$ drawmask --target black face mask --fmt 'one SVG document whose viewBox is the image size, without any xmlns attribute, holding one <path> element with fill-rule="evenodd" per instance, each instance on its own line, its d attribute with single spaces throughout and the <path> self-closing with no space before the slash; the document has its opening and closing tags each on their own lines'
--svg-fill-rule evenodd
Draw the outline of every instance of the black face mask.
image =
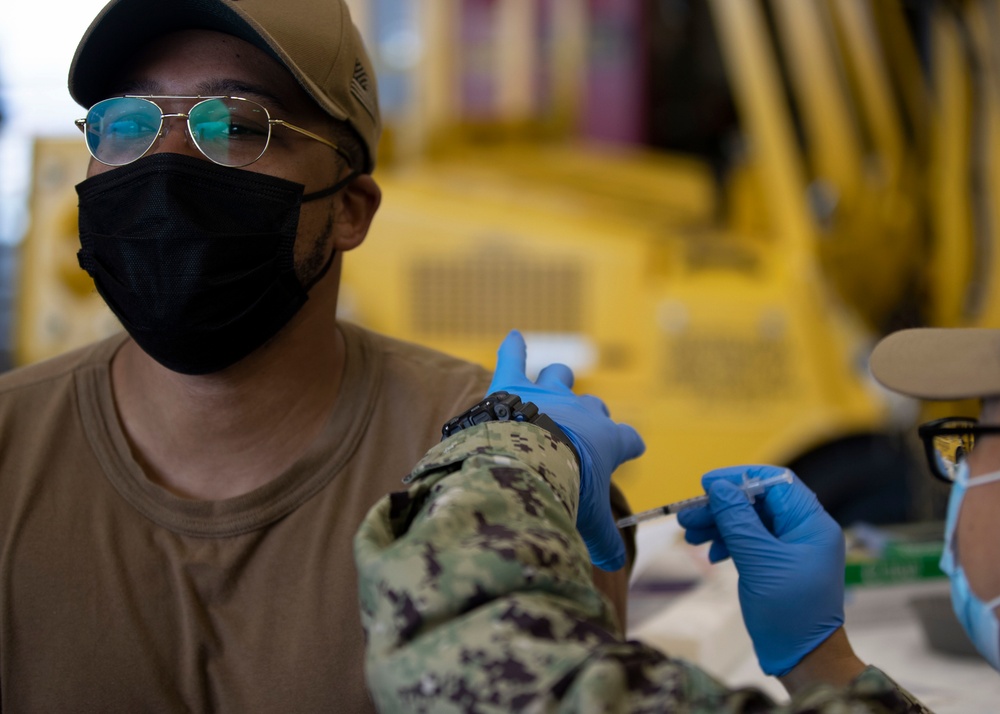
<svg viewBox="0 0 1000 714">
<path fill-rule="evenodd" d="M 293 250 L 302 202 L 330 196 L 356 177 L 355 172 L 325 190 L 304 196 L 302 184 L 175 154 L 154 154 L 112 171 L 87 179 L 75 187 L 79 196 L 80 264 L 93 278 L 98 291 L 138 345 L 157 362 L 174 371 L 186 374 L 205 374 L 219 371 L 241 360 L 273 337 L 306 302 L 308 290 L 327 272 L 335 252 L 316 277 L 303 287 L 295 273 Z"/>
</svg>

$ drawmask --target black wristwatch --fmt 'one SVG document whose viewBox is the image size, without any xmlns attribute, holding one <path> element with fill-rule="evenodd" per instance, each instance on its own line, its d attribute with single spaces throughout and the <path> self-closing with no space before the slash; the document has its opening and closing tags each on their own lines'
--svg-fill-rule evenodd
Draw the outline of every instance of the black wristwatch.
<svg viewBox="0 0 1000 714">
<path fill-rule="evenodd" d="M 513 421 L 531 423 L 548 431 L 556 441 L 561 442 L 570 447 L 579 465 L 580 461 L 576 448 L 563 430 L 548 416 L 540 412 L 535 404 L 531 402 L 523 403 L 518 396 L 504 391 L 498 391 L 489 395 L 483 400 L 462 414 L 451 419 L 442 427 L 442 440 L 446 439 L 461 430 L 489 421 Z"/>
</svg>

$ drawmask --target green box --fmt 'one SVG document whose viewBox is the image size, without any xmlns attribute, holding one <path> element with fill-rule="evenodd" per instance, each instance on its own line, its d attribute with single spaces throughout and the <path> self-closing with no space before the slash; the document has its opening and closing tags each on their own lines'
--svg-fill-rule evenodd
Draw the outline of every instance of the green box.
<svg viewBox="0 0 1000 714">
<path fill-rule="evenodd" d="M 851 527 L 845 531 L 848 544 L 845 572 L 845 585 L 879 585 L 910 582 L 929 579 L 946 577 L 940 568 L 939 563 L 944 544 L 942 536 L 943 523 L 929 523 L 879 527 L 863 525 Z"/>
</svg>

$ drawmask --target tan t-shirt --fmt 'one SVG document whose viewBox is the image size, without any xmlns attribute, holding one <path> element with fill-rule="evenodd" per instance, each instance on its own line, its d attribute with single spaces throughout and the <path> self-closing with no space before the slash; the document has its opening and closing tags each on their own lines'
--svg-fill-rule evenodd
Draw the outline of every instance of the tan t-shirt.
<svg viewBox="0 0 1000 714">
<path fill-rule="evenodd" d="M 6 712 L 350 712 L 371 710 L 363 679 L 363 643 L 351 542 L 360 520 L 381 495 L 401 488 L 400 480 L 440 435 L 440 424 L 482 399 L 490 379 L 485 369 L 344 324 L 347 356 L 342 392 L 323 434 L 291 469 L 260 489 L 234 499 L 211 502 L 179 499 L 146 479 L 131 456 L 113 404 L 108 362 L 125 337 L 116 337 L 80 351 L 0 377 L 0 709 Z"/>
</svg>

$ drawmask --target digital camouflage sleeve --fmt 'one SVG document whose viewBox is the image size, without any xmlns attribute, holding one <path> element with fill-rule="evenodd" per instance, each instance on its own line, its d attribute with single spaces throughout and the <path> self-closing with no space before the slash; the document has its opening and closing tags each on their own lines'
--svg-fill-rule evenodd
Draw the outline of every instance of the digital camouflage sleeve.
<svg viewBox="0 0 1000 714">
<path fill-rule="evenodd" d="M 820 687 L 802 693 L 785 706 L 778 706 L 756 689 L 730 690 L 693 665 L 634 642 L 619 641 L 612 633 L 618 630 L 610 606 L 592 586 L 586 548 L 575 528 L 579 476 L 572 452 L 533 425 L 493 422 L 462 431 L 432 449 L 407 478 L 410 490 L 385 496 L 368 514 L 355 538 L 362 618 L 367 635 L 366 672 L 376 706 L 383 712 L 773 712 L 900 712 L 919 713 L 928 711 L 878 669 L 869 666 L 846 690 Z"/>
</svg>

